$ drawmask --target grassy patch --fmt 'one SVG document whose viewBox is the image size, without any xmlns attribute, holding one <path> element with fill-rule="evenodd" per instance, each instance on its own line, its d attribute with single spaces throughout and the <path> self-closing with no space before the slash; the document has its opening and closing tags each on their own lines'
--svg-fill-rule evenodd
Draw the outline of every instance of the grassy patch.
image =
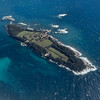
<svg viewBox="0 0 100 100">
<path fill-rule="evenodd" d="M 27 35 L 25 36 L 30 35 L 34 34 L 34 32 L 24 31 L 20 32 L 17 36 L 19 37 Z"/>
<path fill-rule="evenodd" d="M 34 42 L 38 45 L 42 47 L 42 48 L 47 48 L 47 49 L 48 51 L 48 53 L 49 51 L 54 59 L 59 58 L 60 58 L 65 61 L 67 62 L 68 58 L 67 56 L 62 53 L 58 50 L 52 47 L 50 47 L 48 46 L 50 46 L 54 43 L 48 39 L 45 38 L 44 40 L 44 38 L 39 40 L 39 38 L 40 32 L 35 32 L 37 33 L 34 32 L 25 31 L 21 32 L 16 36 L 21 37 L 23 36 L 32 43 L 34 43 Z M 46 47 L 49 47 L 50 48 L 48 48 Z"/>
<path fill-rule="evenodd" d="M 39 37 L 34 37 L 36 38 L 32 38 L 31 43 L 33 42 L 37 42 L 39 39 Z"/>
<path fill-rule="evenodd" d="M 37 43 L 38 45 L 44 48 L 50 46 L 52 43 L 50 40 L 46 39 L 38 42 Z"/>
<path fill-rule="evenodd" d="M 65 61 L 69 60 L 68 59 L 68 57 L 62 53 L 55 49 L 51 47 L 50 46 L 49 51 L 51 51 L 57 55 Z"/>
<path fill-rule="evenodd" d="M 59 56 L 50 50 L 48 48 L 49 53 L 51 53 L 51 54 L 54 59 L 59 58 Z"/>
</svg>

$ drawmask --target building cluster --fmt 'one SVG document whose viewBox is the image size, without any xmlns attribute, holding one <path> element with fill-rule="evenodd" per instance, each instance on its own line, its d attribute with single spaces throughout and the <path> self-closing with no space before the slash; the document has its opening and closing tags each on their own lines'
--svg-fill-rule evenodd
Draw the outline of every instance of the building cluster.
<svg viewBox="0 0 100 100">
<path fill-rule="evenodd" d="M 42 33 L 40 34 L 40 38 L 44 38 L 48 36 L 47 32 Z"/>
</svg>

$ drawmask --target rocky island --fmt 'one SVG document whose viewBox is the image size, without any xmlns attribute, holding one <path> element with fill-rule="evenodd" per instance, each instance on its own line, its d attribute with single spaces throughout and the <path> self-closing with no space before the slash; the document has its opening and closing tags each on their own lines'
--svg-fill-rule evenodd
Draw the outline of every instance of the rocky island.
<svg viewBox="0 0 100 100">
<path fill-rule="evenodd" d="M 48 34 L 45 30 L 45 32 L 36 30 L 32 30 L 26 29 L 22 27 L 15 25 L 7 25 L 7 29 L 9 36 L 10 36 L 15 39 L 26 44 L 26 45 L 32 49 L 38 54 L 47 59 L 50 61 L 54 62 L 61 66 L 65 68 L 67 68 L 75 72 L 78 72 L 79 73 L 86 69 L 92 68 L 95 67 L 91 65 L 79 58 L 79 55 L 69 48 L 63 45 L 63 44 L 53 37 L 49 35 Z"/>
</svg>

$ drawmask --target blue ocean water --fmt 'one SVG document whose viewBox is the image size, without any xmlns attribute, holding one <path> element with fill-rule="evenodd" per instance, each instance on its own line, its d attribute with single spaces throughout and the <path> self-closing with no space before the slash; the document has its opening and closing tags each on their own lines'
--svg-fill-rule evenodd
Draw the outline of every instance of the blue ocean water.
<svg viewBox="0 0 100 100">
<path fill-rule="evenodd" d="M 24 47 L 20 46 L 20 43 L 13 39 L 8 36 L 6 30 L 4 26 L 8 24 L 10 22 L 8 21 L 0 21 L 0 100 L 100 100 L 100 1 L 98 0 L 47 0 L 0 0 L 0 18 L 7 15 L 11 15 L 16 19 L 16 23 L 20 22 L 24 22 L 33 26 L 36 28 L 52 29 L 51 24 L 55 24 L 61 26 L 58 28 L 62 29 L 67 28 L 69 32 L 68 34 L 56 34 L 53 32 L 58 30 L 54 29 L 50 34 L 65 44 L 67 44 L 77 49 L 78 50 L 94 64 L 97 68 L 98 69 L 94 72 L 90 72 L 87 74 L 78 76 L 73 74 L 73 73 L 62 68 L 61 68 L 57 65 L 50 62 L 39 56 L 33 51 L 31 51 L 28 47 Z M 67 16 L 66 16 L 61 19 L 60 20 L 57 16 L 60 14 L 67 14 Z M 37 25 L 35 27 L 35 24 L 39 24 Z"/>
</svg>

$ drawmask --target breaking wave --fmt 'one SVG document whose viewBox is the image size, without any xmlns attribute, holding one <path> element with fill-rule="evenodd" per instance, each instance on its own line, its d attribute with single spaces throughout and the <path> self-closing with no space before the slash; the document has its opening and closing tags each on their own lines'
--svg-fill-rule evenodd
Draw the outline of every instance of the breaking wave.
<svg viewBox="0 0 100 100">
<path fill-rule="evenodd" d="M 72 50 L 72 52 L 73 50 L 77 57 L 78 56 L 82 56 L 82 53 L 77 50 L 74 48 L 68 45 L 61 44 Z"/>
<path fill-rule="evenodd" d="M 28 24 L 21 22 L 17 23 L 20 25 L 22 25 L 26 26 Z"/>
<path fill-rule="evenodd" d="M 56 17 L 61 18 L 68 15 L 66 14 L 60 14 Z"/>
<path fill-rule="evenodd" d="M 65 29 L 58 29 L 57 32 L 54 33 L 61 33 L 59 34 L 68 33 L 68 31 L 65 27 Z"/>
<path fill-rule="evenodd" d="M 15 20 L 12 16 L 13 15 L 8 15 L 10 16 L 5 16 L 1 19 L 4 20 L 16 21 Z"/>
<path fill-rule="evenodd" d="M 68 45 L 66 45 L 62 43 L 59 41 L 58 40 L 58 39 L 53 38 L 55 37 L 49 36 L 52 38 L 59 43 L 59 44 L 64 46 L 72 50 L 75 54 L 75 56 L 82 60 L 87 67 L 81 71 L 80 72 L 72 70 L 69 68 L 65 66 L 61 65 L 58 65 L 61 67 L 73 72 L 75 75 L 83 75 L 88 73 L 88 72 L 97 70 L 97 69 L 87 58 L 82 56 L 82 52 L 81 54 L 79 51 L 72 47 Z M 51 60 L 51 62 L 52 62 L 52 61 Z"/>
<path fill-rule="evenodd" d="M 19 44 L 22 46 L 26 46 L 28 45 L 22 42 Z"/>
<path fill-rule="evenodd" d="M 59 25 L 56 25 L 52 24 L 51 26 L 54 28 L 59 28 Z"/>
</svg>

